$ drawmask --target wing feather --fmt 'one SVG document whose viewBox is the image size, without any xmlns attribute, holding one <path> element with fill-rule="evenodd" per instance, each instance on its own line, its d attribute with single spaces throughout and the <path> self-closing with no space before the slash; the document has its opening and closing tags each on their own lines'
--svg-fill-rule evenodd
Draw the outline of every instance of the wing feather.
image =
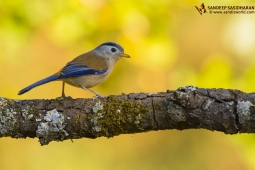
<svg viewBox="0 0 255 170">
<path fill-rule="evenodd" d="M 77 57 L 70 62 L 62 69 L 60 71 L 59 79 L 72 77 L 83 76 L 97 75 L 105 73 L 108 69 L 107 63 L 106 63 L 105 59 L 90 51 Z"/>
</svg>

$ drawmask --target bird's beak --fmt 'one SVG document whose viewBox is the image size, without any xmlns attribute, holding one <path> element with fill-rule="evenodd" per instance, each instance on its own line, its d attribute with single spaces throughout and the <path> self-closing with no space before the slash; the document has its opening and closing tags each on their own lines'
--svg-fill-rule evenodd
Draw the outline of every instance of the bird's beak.
<svg viewBox="0 0 255 170">
<path fill-rule="evenodd" d="M 124 53 L 120 53 L 119 55 L 120 57 L 131 58 L 129 55 L 123 52 Z"/>
</svg>

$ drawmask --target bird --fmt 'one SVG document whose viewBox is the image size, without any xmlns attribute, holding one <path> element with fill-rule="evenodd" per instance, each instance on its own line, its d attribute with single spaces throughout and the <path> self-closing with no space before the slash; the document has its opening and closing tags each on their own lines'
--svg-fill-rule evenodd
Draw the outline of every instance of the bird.
<svg viewBox="0 0 255 170">
<path fill-rule="evenodd" d="M 26 87 L 18 92 L 18 95 L 21 95 L 25 93 L 38 86 L 54 81 L 62 81 L 62 93 L 61 97 L 66 98 L 64 90 L 65 88 L 65 83 L 66 83 L 72 86 L 78 87 L 93 93 L 98 97 L 103 97 L 98 93 L 89 89 L 101 83 L 106 80 L 112 71 L 116 62 L 123 57 L 127 58 L 131 58 L 128 54 L 124 53 L 123 47 L 116 43 L 112 42 L 105 42 L 98 46 L 94 49 L 78 56 L 71 61 L 67 63 L 64 67 L 54 74 L 41 80 L 34 83 Z"/>
</svg>

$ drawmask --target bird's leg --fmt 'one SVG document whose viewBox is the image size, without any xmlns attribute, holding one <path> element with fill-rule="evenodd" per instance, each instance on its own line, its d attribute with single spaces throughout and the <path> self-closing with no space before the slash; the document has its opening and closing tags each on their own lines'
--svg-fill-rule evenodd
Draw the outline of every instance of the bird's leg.
<svg viewBox="0 0 255 170">
<path fill-rule="evenodd" d="M 104 97 L 98 93 L 91 90 L 87 88 L 81 86 L 81 88 L 95 94 L 97 97 Z"/>
<path fill-rule="evenodd" d="M 65 86 L 65 82 L 63 80 L 62 89 L 62 98 L 66 98 L 64 91 Z"/>
<path fill-rule="evenodd" d="M 65 96 L 64 90 L 65 88 L 65 83 L 63 80 L 62 89 L 62 95 L 61 96 L 56 98 L 58 100 L 62 100 L 68 98 L 72 99 L 72 97 L 70 96 Z"/>
</svg>

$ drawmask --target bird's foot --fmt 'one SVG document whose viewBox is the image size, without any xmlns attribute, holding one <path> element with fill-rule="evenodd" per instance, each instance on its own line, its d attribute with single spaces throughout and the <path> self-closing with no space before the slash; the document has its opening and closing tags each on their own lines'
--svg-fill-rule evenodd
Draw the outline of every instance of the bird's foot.
<svg viewBox="0 0 255 170">
<path fill-rule="evenodd" d="M 105 97 L 100 94 L 96 92 L 95 93 L 97 97 L 103 97 L 101 98 Z"/>
<path fill-rule="evenodd" d="M 70 96 L 59 96 L 61 97 L 57 97 L 56 100 L 60 100 L 69 99 L 74 99 Z"/>
<path fill-rule="evenodd" d="M 106 97 L 99 94 L 100 93 L 95 92 L 96 96 L 93 97 L 93 100 L 101 98 L 105 98 Z"/>
</svg>

